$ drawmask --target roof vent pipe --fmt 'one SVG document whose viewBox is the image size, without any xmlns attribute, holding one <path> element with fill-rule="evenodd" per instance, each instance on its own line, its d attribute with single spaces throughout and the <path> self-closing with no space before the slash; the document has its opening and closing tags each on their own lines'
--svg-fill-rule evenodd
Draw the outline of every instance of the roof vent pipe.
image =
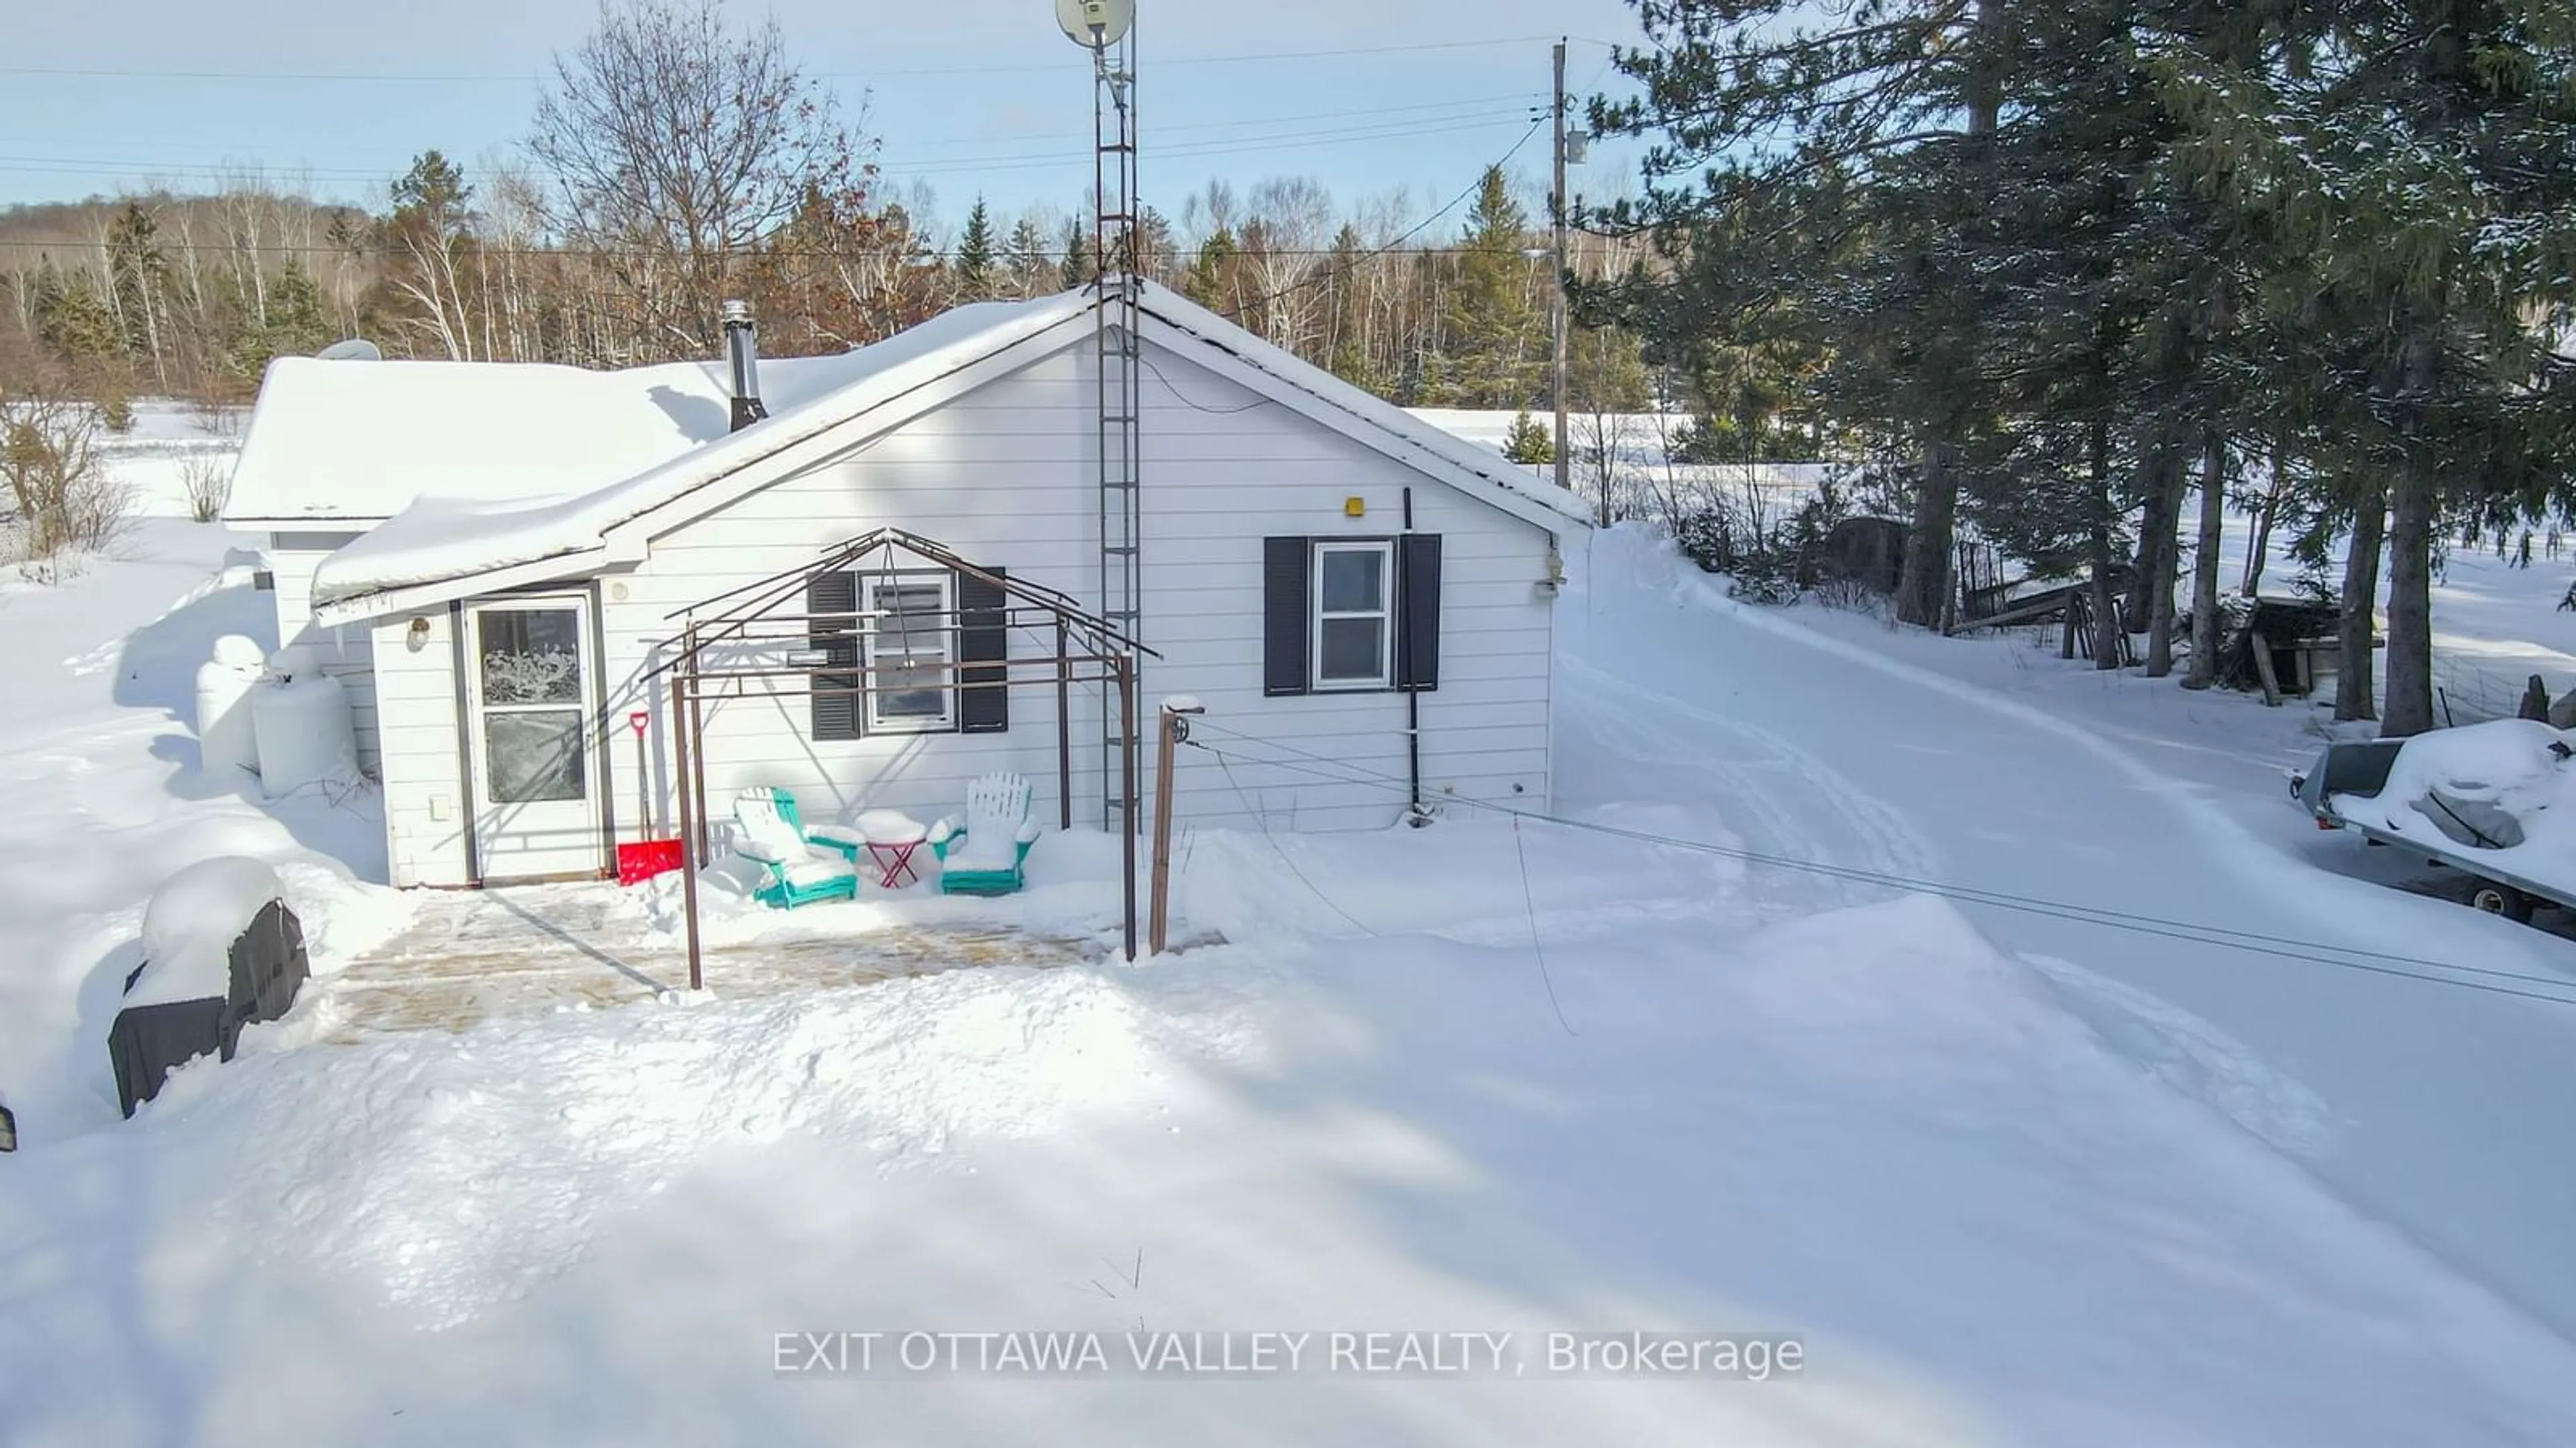
<svg viewBox="0 0 2576 1448">
<path fill-rule="evenodd" d="M 748 303 L 740 300 L 729 300 L 723 303 L 722 311 L 731 376 L 731 430 L 738 431 L 769 415 L 758 392 L 756 329 Z"/>
</svg>

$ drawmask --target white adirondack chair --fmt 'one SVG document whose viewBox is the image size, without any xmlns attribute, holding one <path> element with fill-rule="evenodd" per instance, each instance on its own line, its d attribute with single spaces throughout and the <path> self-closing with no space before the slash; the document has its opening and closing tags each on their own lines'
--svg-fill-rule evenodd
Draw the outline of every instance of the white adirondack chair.
<svg viewBox="0 0 2576 1448">
<path fill-rule="evenodd" d="M 977 778 L 969 787 L 964 817 L 945 817 L 932 828 L 928 839 L 942 867 L 942 893 L 994 896 L 1016 892 L 1025 885 L 1024 862 L 1041 829 L 1030 815 L 1032 790 L 1027 778 L 1016 773 L 998 772 Z"/>
</svg>

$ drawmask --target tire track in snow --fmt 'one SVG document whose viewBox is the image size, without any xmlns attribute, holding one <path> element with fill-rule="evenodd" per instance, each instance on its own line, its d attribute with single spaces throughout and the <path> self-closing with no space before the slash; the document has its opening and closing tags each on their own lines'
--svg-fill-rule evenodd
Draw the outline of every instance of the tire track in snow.
<svg viewBox="0 0 2576 1448">
<path fill-rule="evenodd" d="M 1919 878 L 1934 870 L 1937 857 L 1925 837 L 1898 812 L 1854 784 L 1837 769 L 1776 733 L 1727 716 L 1583 660 L 1569 657 L 1559 663 L 1587 684 L 1565 696 L 1586 718 L 1586 729 L 1603 750 L 1625 761 L 1705 779 L 1710 783 L 1692 803 L 1704 805 L 1729 822 L 1741 822 L 1748 847 L 1788 858 Z M 1815 876 L 1793 884 L 1774 869 L 1766 895 L 1786 903 L 1832 907 L 1878 900 L 1890 893 L 1878 887 Z M 1600 695 L 1608 689 L 1634 701 L 1631 707 L 1615 706 Z"/>
<path fill-rule="evenodd" d="M 1971 910 L 1995 940 L 2038 974 L 2105 1047 L 2283 1152 L 2322 1189 L 2564 1341 L 2576 1342 L 2576 1279 L 2563 1252 L 2563 1215 L 2533 1209 L 2566 1174 L 2557 1164 L 2504 1165 L 2519 1152 L 2485 1143 L 2550 1139 L 2555 1121 L 2532 1082 L 2556 1081 L 2563 1058 L 2563 1019 L 2494 1000 L 2415 986 L 2401 1004 L 2378 978 L 2267 971 L 2225 951 L 2177 949 L 2057 921 L 2002 920 Z M 2198 786 L 2155 769 L 2125 746 L 2041 708 L 1731 599 L 1666 556 L 1647 565 L 1671 571 L 1670 611 L 1626 609 L 1593 625 L 1687 657 L 1719 650 L 1749 680 L 1813 669 L 1854 702 L 1869 697 L 1870 679 L 1909 687 L 1918 710 L 1982 741 L 1974 768 L 1998 776 L 2027 828 L 2053 816 L 2031 782 L 2049 766 L 2127 804 L 2126 817 L 2163 835 L 2164 894 L 2190 901 L 2194 916 L 2364 947 L 2417 936 L 2436 924 L 2415 900 L 2383 899 L 2362 884 L 2346 890 L 2210 803 Z M 2079 901 L 2097 886 L 2062 860 L 2042 855 L 2039 867 L 1972 883 Z M 2480 950 L 2540 969 L 2555 967 L 2519 938 L 2479 935 Z M 1977 840 L 1973 819 L 1916 814 L 1934 832 Z M 1926 781 L 1924 800 L 1969 794 L 1956 780 Z M 1762 639 L 1794 647 L 1814 664 L 1766 653 Z M 1749 703 L 1783 721 L 1778 701 L 1757 694 Z M 1846 719 L 1821 719 L 1827 733 L 1857 734 Z M 2055 965 L 2067 953 L 2090 962 L 2079 974 Z"/>
</svg>

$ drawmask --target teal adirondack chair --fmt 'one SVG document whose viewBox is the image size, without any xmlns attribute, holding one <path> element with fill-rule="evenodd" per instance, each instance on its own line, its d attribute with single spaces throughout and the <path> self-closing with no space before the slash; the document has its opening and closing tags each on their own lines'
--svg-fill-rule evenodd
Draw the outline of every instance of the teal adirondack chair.
<svg viewBox="0 0 2576 1448">
<path fill-rule="evenodd" d="M 803 830 L 794 797 L 785 788 L 763 787 L 744 791 L 734 800 L 734 852 L 761 868 L 761 882 L 754 892 L 755 899 L 776 908 L 789 908 L 821 900 L 854 898 L 859 884 L 855 863 L 835 846 L 812 841 Z"/>
<path fill-rule="evenodd" d="M 1012 894 L 1025 886 L 1025 861 L 1040 830 L 1030 813 L 1032 791 L 1027 778 L 1015 773 L 994 773 L 980 777 L 970 784 L 963 821 L 956 817 L 942 818 L 927 836 L 941 867 L 942 893 L 993 896 Z"/>
</svg>

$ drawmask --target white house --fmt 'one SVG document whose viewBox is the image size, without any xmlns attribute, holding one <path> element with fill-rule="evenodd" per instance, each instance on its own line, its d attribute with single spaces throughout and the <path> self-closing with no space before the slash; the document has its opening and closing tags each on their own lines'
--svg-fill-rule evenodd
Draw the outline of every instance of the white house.
<svg viewBox="0 0 2576 1448">
<path fill-rule="evenodd" d="M 701 760 L 709 797 L 782 784 L 815 822 L 865 809 L 953 810 L 974 775 L 1009 767 L 1038 783 L 1046 814 L 1096 825 L 1109 817 L 1104 689 L 960 689 L 968 661 L 1052 659 L 1054 643 L 979 610 L 995 577 L 1106 614 L 1097 291 L 970 306 L 844 356 L 760 365 L 767 417 L 747 423 L 723 363 L 607 372 L 490 364 L 280 361 L 265 382 L 227 520 L 268 530 L 282 638 L 319 644 L 365 702 L 360 731 L 382 778 L 394 883 L 444 886 L 603 874 L 618 843 L 675 832 L 668 680 L 679 634 L 763 580 L 788 579 L 796 611 L 848 620 L 796 641 L 864 672 L 866 693 L 825 696 L 800 679 L 745 677 L 707 707 Z M 1582 505 L 1488 451 L 1438 431 L 1157 286 L 1139 300 L 1137 620 L 1117 625 L 1143 646 L 1141 699 L 1196 695 L 1220 752 L 1188 750 L 1175 774 L 1175 816 L 1294 829 L 1379 827 L 1459 799 L 1544 809 L 1550 786 L 1551 615 L 1564 537 L 1587 527 Z M 810 573 L 847 540 L 890 528 L 933 541 L 972 570 L 931 568 L 914 555 Z M 1084 743 L 1061 770 L 1059 727 Z M 626 722 L 645 717 L 644 764 Z"/>
</svg>

